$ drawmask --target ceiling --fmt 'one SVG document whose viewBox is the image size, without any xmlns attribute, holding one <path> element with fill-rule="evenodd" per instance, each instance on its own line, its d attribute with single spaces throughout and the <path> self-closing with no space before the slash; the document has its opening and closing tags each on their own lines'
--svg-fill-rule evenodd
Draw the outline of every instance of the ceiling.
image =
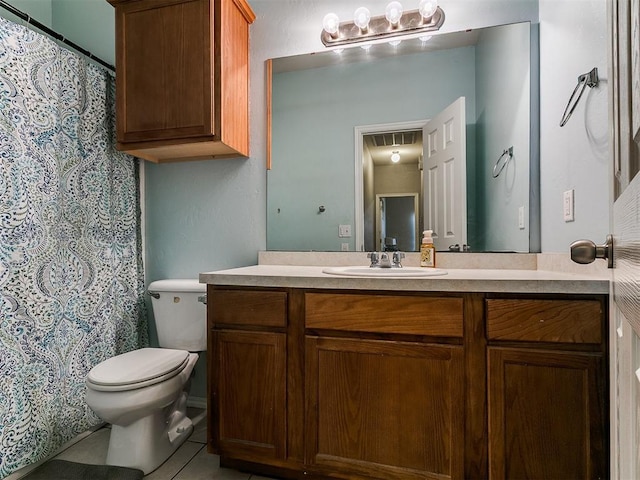
<svg viewBox="0 0 640 480">
<path fill-rule="evenodd" d="M 418 164 L 423 151 L 422 142 L 422 130 L 410 130 L 406 131 L 388 132 L 367 134 L 363 136 L 364 140 L 365 148 L 370 154 L 374 165 L 378 166 L 385 165 L 394 165 L 391 161 L 391 154 L 396 150 L 400 155 L 400 159 L 399 164 Z"/>
</svg>

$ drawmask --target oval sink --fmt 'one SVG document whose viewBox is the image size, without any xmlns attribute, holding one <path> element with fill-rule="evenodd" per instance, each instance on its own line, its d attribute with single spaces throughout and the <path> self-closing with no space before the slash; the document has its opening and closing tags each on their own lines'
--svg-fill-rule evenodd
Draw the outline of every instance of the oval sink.
<svg viewBox="0 0 640 480">
<path fill-rule="evenodd" d="M 434 268 L 407 267 L 399 268 L 374 268 L 359 266 L 348 266 L 346 267 L 328 267 L 323 269 L 323 273 L 345 276 L 370 277 L 397 278 L 412 278 L 436 276 L 446 275 L 448 272 L 442 269 Z"/>
</svg>

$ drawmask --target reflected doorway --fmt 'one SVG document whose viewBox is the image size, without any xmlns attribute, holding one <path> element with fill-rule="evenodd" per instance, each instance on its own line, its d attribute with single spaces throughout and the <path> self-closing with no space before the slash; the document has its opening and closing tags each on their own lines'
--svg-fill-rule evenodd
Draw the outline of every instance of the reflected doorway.
<svg viewBox="0 0 640 480">
<path fill-rule="evenodd" d="M 397 249 L 404 252 L 419 251 L 419 240 L 418 236 L 424 221 L 423 208 L 424 198 L 423 165 L 423 128 L 428 120 L 412 122 L 403 122 L 363 127 L 356 127 L 356 219 L 356 249 L 367 251 L 385 251 L 385 237 L 390 238 L 386 250 L 393 249 L 393 237 Z"/>
<path fill-rule="evenodd" d="M 409 194 L 403 193 L 401 194 L 392 194 L 376 195 L 376 241 L 379 251 L 401 251 L 408 252 L 417 250 L 419 229 L 419 193 Z"/>
</svg>

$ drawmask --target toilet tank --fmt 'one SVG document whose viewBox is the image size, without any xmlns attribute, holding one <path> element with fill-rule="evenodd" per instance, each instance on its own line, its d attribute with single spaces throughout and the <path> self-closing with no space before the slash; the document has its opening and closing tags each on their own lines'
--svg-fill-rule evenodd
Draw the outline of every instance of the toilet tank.
<svg viewBox="0 0 640 480">
<path fill-rule="evenodd" d="M 152 305 L 158 337 L 160 347 L 186 350 L 192 352 L 205 351 L 207 347 L 206 328 L 206 305 L 201 301 L 206 293 L 206 284 L 202 284 L 194 279 L 168 279 L 153 281 L 148 287 L 148 291 L 151 296 Z"/>
</svg>

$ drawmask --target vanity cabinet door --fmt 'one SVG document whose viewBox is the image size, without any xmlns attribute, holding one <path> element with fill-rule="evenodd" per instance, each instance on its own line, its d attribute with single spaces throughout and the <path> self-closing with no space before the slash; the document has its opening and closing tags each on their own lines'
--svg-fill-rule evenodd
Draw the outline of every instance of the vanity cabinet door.
<svg viewBox="0 0 640 480">
<path fill-rule="evenodd" d="M 607 478 L 606 417 L 605 384 L 602 354 L 519 348 L 490 347 L 488 356 L 489 452 L 490 478 L 494 480 L 511 479 L 584 479 Z"/>
<path fill-rule="evenodd" d="M 252 462 L 258 462 L 284 458 L 286 441 L 286 335 L 281 333 L 222 330 L 213 330 L 212 334 L 210 367 L 211 419 L 209 443 L 218 454 Z"/>
<path fill-rule="evenodd" d="M 371 340 L 306 336 L 306 437 L 305 456 L 308 467 L 315 472 L 338 471 L 357 479 L 359 474 L 367 478 L 392 479 L 463 478 L 464 460 L 464 360 L 462 346 L 426 344 L 381 340 Z"/>
</svg>

